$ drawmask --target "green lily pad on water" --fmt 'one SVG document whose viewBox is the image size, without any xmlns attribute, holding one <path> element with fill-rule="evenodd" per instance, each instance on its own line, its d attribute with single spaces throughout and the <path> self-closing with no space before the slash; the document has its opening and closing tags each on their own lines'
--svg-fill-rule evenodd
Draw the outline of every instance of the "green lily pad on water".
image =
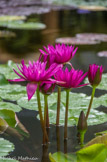
<svg viewBox="0 0 107 162">
<path fill-rule="evenodd" d="M 39 30 L 47 28 L 46 27 L 46 25 L 42 23 L 36 22 L 29 22 L 17 21 L 7 22 L 3 21 L 5 22 L 0 22 L 0 26 L 1 26 L 13 29 L 24 30 Z"/>
<path fill-rule="evenodd" d="M 68 125 L 71 126 L 75 125 L 77 124 L 79 115 L 82 110 L 86 113 L 90 100 L 90 96 L 86 96 L 85 94 L 81 93 L 74 93 L 70 92 L 69 112 L 68 115 Z M 93 102 L 92 107 L 88 120 L 88 125 L 98 124 L 103 123 L 107 121 L 107 114 L 103 113 L 105 112 L 100 112 L 96 109 L 94 109 L 100 106 L 100 105 L 107 106 L 107 102 L 106 98 L 107 96 L 105 95 L 102 96 L 98 98 L 95 97 Z M 54 93 L 48 97 L 48 102 L 50 123 L 53 124 L 55 124 L 56 120 L 57 100 L 57 93 Z M 36 95 L 34 95 L 32 99 L 29 102 L 27 96 L 25 97 L 23 97 L 18 100 L 17 101 L 18 105 L 27 109 L 33 110 L 37 110 L 38 112 L 38 109 Z M 67 93 L 63 92 L 61 94 L 61 102 L 60 119 L 60 124 L 63 125 L 64 125 L 65 113 L 65 104 L 66 94 Z M 44 110 L 44 98 L 42 94 L 41 93 L 41 98 L 42 110 Z M 39 119 L 39 116 L 38 117 Z"/>
<path fill-rule="evenodd" d="M 7 122 L 9 126 L 14 127 L 15 127 L 16 124 L 15 115 L 14 111 L 6 109 L 2 109 L 1 111 L 0 109 L 0 118 L 2 118 Z"/>
<path fill-rule="evenodd" d="M 3 74 L 4 75 L 6 79 L 13 79 L 17 78 L 17 76 L 13 70 L 13 68 L 17 69 L 17 68 L 16 64 L 10 61 L 9 60 L 7 64 L 1 64 L 0 67 L 0 74 Z"/>
<path fill-rule="evenodd" d="M 14 145 L 10 142 L 2 138 L 0 138 L 0 162 L 1 162 L 2 158 L 3 157 L 8 155 L 8 153 L 14 150 Z"/>
<path fill-rule="evenodd" d="M 22 110 L 21 107 L 15 104 L 8 102 L 0 101 L 0 110 L 4 109 L 11 110 L 15 112 L 18 112 Z"/>
<path fill-rule="evenodd" d="M 0 22 L 8 22 L 12 21 L 25 20 L 27 18 L 24 16 L 16 16 L 10 15 L 6 15 L 4 16 L 0 16 Z"/>
</svg>

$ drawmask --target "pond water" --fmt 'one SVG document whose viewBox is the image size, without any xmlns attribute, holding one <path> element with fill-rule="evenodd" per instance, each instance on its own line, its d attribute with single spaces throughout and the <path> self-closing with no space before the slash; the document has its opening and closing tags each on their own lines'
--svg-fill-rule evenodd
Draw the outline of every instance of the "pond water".
<svg viewBox="0 0 107 162">
<path fill-rule="evenodd" d="M 42 30 L 20 30 L 12 29 L 8 30 L 15 33 L 17 37 L 11 38 L 0 38 L 0 63 L 6 63 L 9 59 L 15 62 L 20 62 L 24 58 L 27 64 L 29 59 L 32 60 L 37 60 L 39 56 L 39 49 L 43 49 L 43 45 L 51 44 L 55 44 L 55 39 L 62 37 L 74 37 L 78 33 L 102 33 L 106 34 L 107 30 L 107 23 L 106 19 L 107 15 L 107 12 L 103 11 L 104 12 L 94 12 L 80 13 L 77 9 L 71 10 L 51 11 L 51 12 L 39 15 L 32 15 L 28 16 L 28 20 L 34 20 L 38 19 L 46 25 L 46 29 Z M 56 129 L 55 125 L 51 125 L 49 131 L 50 142 L 48 146 L 44 148 L 42 146 L 42 133 L 40 123 L 36 118 L 37 112 L 23 109 L 24 110 L 17 114 L 19 119 L 23 124 L 30 134 L 30 138 L 26 138 L 22 141 L 16 137 L 9 135 L 7 132 L 0 136 L 7 139 L 15 144 L 15 150 L 8 156 L 13 157 L 32 157 L 37 158 L 34 162 L 49 162 L 48 155 L 49 152 L 53 153 L 58 151 L 67 152 L 73 152 L 79 149 L 79 146 L 77 138 L 77 130 L 76 126 L 68 128 L 68 141 L 64 144 L 63 137 L 62 135 L 64 130 L 62 126 Z M 75 56 L 72 61 L 73 66 L 77 69 L 80 68 L 87 72 L 89 64 L 96 63 L 105 66 L 105 72 L 107 72 L 107 57 L 98 57 L 97 53 L 100 51 L 107 51 L 107 46 L 106 42 L 102 42 L 95 45 L 78 45 L 78 50 Z M 105 130 L 107 129 L 107 123 L 106 123 L 95 126 L 89 126 L 87 132 L 85 136 L 85 143 L 92 139 L 94 137 L 94 133 Z M 88 92 L 87 88 L 83 89 L 83 93 L 88 93 L 90 96 L 91 92 Z M 0 30 L 4 30 L 6 28 L 1 27 Z M 29 162 L 32 160 L 24 160 Z"/>
</svg>

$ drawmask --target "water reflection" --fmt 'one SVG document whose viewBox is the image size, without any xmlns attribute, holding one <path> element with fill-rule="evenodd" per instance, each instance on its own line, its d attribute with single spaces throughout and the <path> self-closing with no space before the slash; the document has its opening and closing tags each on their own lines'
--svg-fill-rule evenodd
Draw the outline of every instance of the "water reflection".
<svg viewBox="0 0 107 162">
<path fill-rule="evenodd" d="M 106 33 L 106 28 L 107 24 L 106 19 L 106 12 L 92 12 L 89 14 L 79 14 L 78 15 L 77 10 L 68 11 L 70 10 L 67 10 L 63 11 L 52 11 L 48 13 L 41 15 L 33 15 L 29 17 L 28 16 L 28 20 L 32 18 L 33 19 L 37 18 L 47 26 L 47 28 L 43 30 L 24 31 L 23 29 L 22 31 L 16 30 L 9 30 L 16 34 L 16 38 L 0 38 L 0 62 L 7 62 L 8 58 L 16 62 L 20 62 L 23 57 L 27 63 L 29 59 L 34 60 L 32 59 L 37 60 L 39 56 L 39 48 L 43 48 L 43 45 L 51 44 L 55 44 L 55 42 L 56 38 L 61 37 L 65 37 L 69 36 L 71 37 L 78 33 L 86 32 L 105 33 Z M 106 42 L 98 45 L 93 45 L 79 46 L 78 50 L 77 55 L 73 61 L 72 59 L 72 62 L 76 68 L 80 67 L 84 68 L 88 67 L 87 59 L 89 63 L 89 58 L 91 62 L 92 63 L 104 64 L 104 66 L 106 66 L 106 60 L 104 57 L 100 58 L 97 57 L 96 53 L 103 50 L 106 50 Z M 1 30 L 3 29 L 2 27 Z"/>
</svg>

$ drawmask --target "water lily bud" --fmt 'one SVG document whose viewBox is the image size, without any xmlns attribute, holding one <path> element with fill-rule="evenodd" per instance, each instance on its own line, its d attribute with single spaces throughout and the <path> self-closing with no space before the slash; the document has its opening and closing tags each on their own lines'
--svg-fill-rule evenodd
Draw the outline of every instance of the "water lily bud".
<svg viewBox="0 0 107 162">
<path fill-rule="evenodd" d="M 55 84 L 54 83 L 50 84 L 52 83 L 44 83 L 40 85 L 40 91 L 44 94 L 50 95 L 54 90 L 55 86 Z"/>
<path fill-rule="evenodd" d="M 84 112 L 82 110 L 79 117 L 79 118 L 77 127 L 78 131 L 82 131 L 87 129 L 87 123 Z"/>
<path fill-rule="evenodd" d="M 103 74 L 104 68 L 101 66 L 99 66 L 95 64 L 91 64 L 93 65 L 89 65 L 88 75 L 88 79 L 91 85 L 94 86 L 98 86 L 101 81 L 102 77 L 102 72 Z"/>
</svg>

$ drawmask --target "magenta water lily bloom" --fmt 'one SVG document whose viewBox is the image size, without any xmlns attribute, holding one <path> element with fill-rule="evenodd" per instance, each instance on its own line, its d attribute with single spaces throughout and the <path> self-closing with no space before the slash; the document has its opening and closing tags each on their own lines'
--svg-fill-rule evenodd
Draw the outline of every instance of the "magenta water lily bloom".
<svg viewBox="0 0 107 162">
<path fill-rule="evenodd" d="M 69 71 L 67 67 L 65 70 L 61 69 L 54 75 L 55 79 L 59 81 L 59 82 L 62 81 L 66 83 L 61 83 L 57 84 L 68 89 L 73 88 L 81 87 L 86 85 L 88 84 L 81 84 L 80 86 L 80 84 L 86 76 L 87 75 L 87 71 L 84 75 L 82 70 L 78 70 L 72 69 Z"/>
<path fill-rule="evenodd" d="M 101 66 L 103 65 L 99 66 L 95 64 L 91 64 L 93 65 L 89 65 L 88 75 L 88 79 L 91 85 L 94 86 L 99 86 L 97 85 L 101 82 L 102 76 L 102 72 L 103 74 L 104 68 Z"/>
<path fill-rule="evenodd" d="M 41 54 L 43 54 L 45 56 L 49 55 L 49 61 L 50 63 L 55 62 L 59 64 L 62 64 L 70 61 L 74 56 L 78 48 L 74 49 L 74 46 L 71 45 L 71 46 L 63 44 L 59 45 L 61 44 L 56 44 L 55 47 L 52 45 L 48 45 L 46 49 L 45 45 L 44 48 L 45 51 L 44 51 L 40 49 Z"/>
<path fill-rule="evenodd" d="M 24 60 L 21 61 L 21 65 L 20 68 L 17 64 L 18 70 L 19 68 L 20 73 L 18 72 L 14 69 L 13 69 L 16 74 L 20 77 L 19 79 L 9 80 L 10 81 L 19 82 L 24 81 L 28 81 L 27 88 L 26 88 L 27 90 L 28 100 L 30 100 L 34 94 L 37 88 L 37 85 L 41 83 L 52 83 L 56 82 L 52 79 L 51 78 L 58 70 L 61 67 L 55 63 L 51 65 L 47 70 L 46 67 L 46 63 L 48 62 L 44 62 L 42 63 L 38 61 L 36 62 L 31 63 L 33 62 L 29 61 L 29 66 L 25 65 Z"/>
</svg>

